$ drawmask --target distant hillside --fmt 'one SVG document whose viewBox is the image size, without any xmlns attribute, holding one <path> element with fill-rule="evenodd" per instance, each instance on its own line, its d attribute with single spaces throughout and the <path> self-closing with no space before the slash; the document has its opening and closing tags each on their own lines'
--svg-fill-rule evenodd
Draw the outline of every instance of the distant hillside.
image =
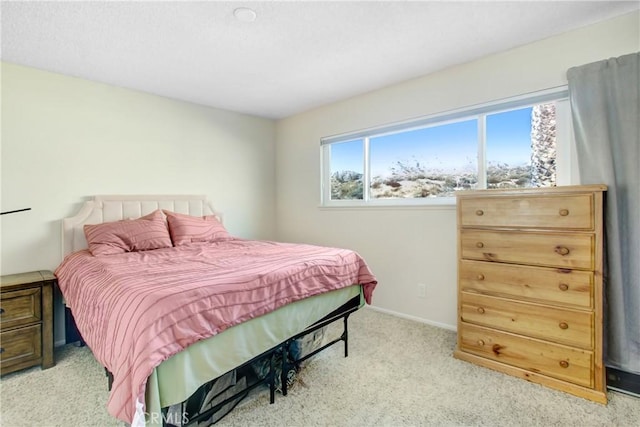
<svg viewBox="0 0 640 427">
<path fill-rule="evenodd" d="M 462 174 L 430 173 L 418 167 L 410 167 L 400 164 L 389 177 L 373 177 L 371 187 L 371 198 L 418 198 L 453 196 L 456 190 L 475 189 L 477 184 L 476 175 L 471 173 Z M 487 180 L 488 188 L 514 188 L 531 186 L 531 167 L 527 165 L 515 166 L 503 164 L 489 166 L 487 173 Z M 332 199 L 361 199 L 363 194 L 362 174 L 352 171 L 335 172 L 331 179 Z"/>
</svg>

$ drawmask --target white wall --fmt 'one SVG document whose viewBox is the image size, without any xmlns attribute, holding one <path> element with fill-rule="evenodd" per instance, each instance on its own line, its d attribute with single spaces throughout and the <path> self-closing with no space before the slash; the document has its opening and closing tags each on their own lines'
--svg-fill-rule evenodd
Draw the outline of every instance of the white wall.
<svg viewBox="0 0 640 427">
<path fill-rule="evenodd" d="M 365 257 L 379 281 L 374 297 L 374 306 L 431 323 L 452 327 L 456 325 L 456 221 L 454 208 L 342 209 L 320 208 L 320 155 L 319 142 L 322 137 L 432 114 L 566 84 L 567 68 L 640 50 L 640 13 L 636 12 L 618 18 L 435 73 L 282 120 L 277 123 L 276 175 L 277 179 L 277 235 L 280 240 L 303 242 L 345 247 L 356 250 Z M 427 283 L 427 299 L 417 298 L 416 288 L 418 283 Z"/>
<path fill-rule="evenodd" d="M 1 257 L 0 272 L 6 274 L 42 269 L 55 269 L 61 260 L 61 219 L 75 213 L 83 201 L 96 194 L 206 194 L 216 209 L 224 213 L 225 224 L 231 233 L 243 238 L 275 238 L 275 125 L 273 121 L 196 105 L 2 62 L 1 211 L 30 207 L 31 211 L 1 216 Z M 57 340 L 61 339 L 61 318 L 57 317 Z"/>
</svg>

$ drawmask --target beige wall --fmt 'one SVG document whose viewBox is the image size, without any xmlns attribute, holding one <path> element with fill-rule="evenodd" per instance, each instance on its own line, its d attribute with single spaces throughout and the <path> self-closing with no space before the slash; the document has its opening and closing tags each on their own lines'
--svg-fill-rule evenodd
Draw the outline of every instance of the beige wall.
<svg viewBox="0 0 640 427">
<path fill-rule="evenodd" d="M 83 201 L 96 194 L 206 194 L 216 209 L 224 213 L 225 223 L 231 233 L 246 238 L 275 238 L 275 175 L 274 171 L 275 125 L 273 121 L 200 106 L 75 78 L 2 62 L 1 211 L 30 207 L 31 211 L 1 216 L 1 274 L 7 274 L 42 269 L 55 269 L 61 260 L 61 219 L 75 213 Z M 61 339 L 60 308 L 58 304 L 56 341 Z"/>
<path fill-rule="evenodd" d="M 5 274 L 40 269 L 53 269 L 60 263 L 60 219 L 74 214 L 84 200 L 95 194 L 206 194 L 217 209 L 225 213 L 225 222 L 231 233 L 242 237 L 314 243 L 356 249 L 367 259 L 380 282 L 373 299 L 375 307 L 452 328 L 456 319 L 456 269 L 455 216 L 453 207 L 425 208 L 320 209 L 320 137 L 425 115 L 565 84 L 565 74 L 568 67 L 640 50 L 639 12 L 623 17 L 449 69 L 279 121 L 273 121 L 200 106 L 2 62 L 1 211 L 30 207 L 31 211 L 0 217 L 0 273 Z M 427 284 L 427 299 L 416 298 L 416 284 Z M 57 312 L 57 340 L 61 340 L 61 318 Z"/>
<path fill-rule="evenodd" d="M 320 155 L 319 142 L 321 137 L 399 121 L 567 84 L 565 71 L 571 67 L 640 50 L 640 14 L 636 12 L 608 21 L 458 66 L 288 118 L 277 122 L 276 174 L 277 178 L 277 236 L 282 240 L 340 246 L 356 250 L 364 256 L 379 279 L 379 284 L 374 295 L 374 306 L 433 324 L 454 327 L 456 320 L 456 221 L 454 208 L 393 208 L 346 209 L 320 208 Z M 427 284 L 427 299 L 417 298 L 417 283 Z"/>
</svg>

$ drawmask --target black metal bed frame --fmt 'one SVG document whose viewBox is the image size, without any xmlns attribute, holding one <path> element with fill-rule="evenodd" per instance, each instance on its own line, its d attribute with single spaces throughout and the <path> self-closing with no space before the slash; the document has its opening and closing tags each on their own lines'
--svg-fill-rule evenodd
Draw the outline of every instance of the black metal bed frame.
<svg viewBox="0 0 640 427">
<path fill-rule="evenodd" d="M 235 369 L 241 369 L 265 357 L 270 357 L 270 368 L 269 373 L 264 379 L 259 380 L 200 414 L 195 414 L 182 426 L 189 426 L 212 417 L 217 412 L 226 405 L 259 386 L 268 383 L 270 392 L 270 405 L 275 402 L 276 383 L 275 378 L 275 363 L 278 352 L 281 356 L 281 383 L 283 396 L 287 396 L 287 373 L 291 367 L 304 361 L 340 341 L 344 341 L 345 348 L 344 355 L 348 357 L 348 316 L 360 308 L 360 296 L 356 296 L 340 307 L 299 333 L 261 354 Z M 317 349 L 295 360 L 290 360 L 290 348 L 293 342 L 330 324 L 343 318 L 343 331 L 339 338 L 334 339 Z M 163 408 L 164 412 L 169 408 Z M 183 406 L 182 411 L 184 411 L 184 401 Z"/>
<path fill-rule="evenodd" d="M 358 295 L 347 302 L 340 307 L 302 331 L 232 370 L 241 370 L 250 366 L 256 361 L 269 358 L 269 373 L 263 378 L 259 378 L 241 390 L 201 413 L 187 414 L 186 410 L 186 406 L 188 399 L 180 403 L 181 407 L 181 416 L 186 413 L 188 421 L 181 424 L 185 426 L 190 426 L 211 418 L 224 407 L 232 402 L 236 401 L 236 404 L 252 390 L 257 387 L 265 384 L 269 386 L 270 398 L 270 404 L 275 403 L 276 381 L 276 359 L 280 354 L 281 372 L 281 391 L 283 396 L 287 396 L 287 372 L 309 358 L 339 342 L 344 341 L 344 357 L 348 357 L 348 316 L 360 308 L 360 296 Z M 297 340 L 341 319 L 343 320 L 343 331 L 341 335 L 311 352 L 295 360 L 291 359 L 291 346 Z M 172 425 L 166 422 L 169 407 L 164 407 L 162 411 L 162 418 L 163 426 L 168 427 Z M 105 368 L 110 390 L 113 382 L 113 375 Z M 213 379 L 202 387 L 216 381 L 219 377 Z M 224 389 L 219 393 L 224 393 Z"/>
</svg>

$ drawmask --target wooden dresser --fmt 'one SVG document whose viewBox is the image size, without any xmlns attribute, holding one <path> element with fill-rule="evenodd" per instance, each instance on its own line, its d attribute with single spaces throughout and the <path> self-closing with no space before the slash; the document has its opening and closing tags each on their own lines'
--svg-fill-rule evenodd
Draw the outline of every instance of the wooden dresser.
<svg viewBox="0 0 640 427">
<path fill-rule="evenodd" d="M 37 271 L 28 273 L 0 276 L 0 375 L 40 364 L 43 370 L 54 365 L 53 346 L 53 288 L 56 278 L 50 271 Z"/>
<path fill-rule="evenodd" d="M 606 186 L 590 185 L 532 189 L 464 191 L 457 194 L 458 246 L 458 341 L 455 357 L 601 403 L 607 403 L 605 376 L 603 364 L 603 197 Z"/>
</svg>

